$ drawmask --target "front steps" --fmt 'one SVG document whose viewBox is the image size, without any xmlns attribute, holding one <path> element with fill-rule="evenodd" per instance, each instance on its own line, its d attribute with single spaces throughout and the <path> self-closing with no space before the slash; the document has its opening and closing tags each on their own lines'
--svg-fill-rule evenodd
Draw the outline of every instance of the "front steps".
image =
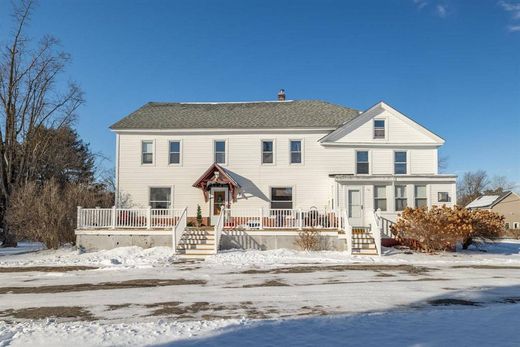
<svg viewBox="0 0 520 347">
<path fill-rule="evenodd" d="M 378 254 L 374 239 L 372 236 L 368 227 L 352 227 L 352 255 L 378 255 Z"/>
<path fill-rule="evenodd" d="M 188 227 L 182 237 L 176 250 L 176 254 L 183 258 L 204 258 L 204 257 L 215 253 L 215 239 L 214 230 L 210 229 L 201 229 Z"/>
<path fill-rule="evenodd" d="M 215 254 L 215 239 L 214 230 L 209 228 L 200 228 L 188 227 L 182 237 L 176 250 L 176 254 L 181 258 L 196 258 L 201 259 L 206 257 L 206 256 Z M 374 239 L 368 227 L 352 227 L 352 255 L 360 255 L 377 256 L 378 254 Z"/>
</svg>

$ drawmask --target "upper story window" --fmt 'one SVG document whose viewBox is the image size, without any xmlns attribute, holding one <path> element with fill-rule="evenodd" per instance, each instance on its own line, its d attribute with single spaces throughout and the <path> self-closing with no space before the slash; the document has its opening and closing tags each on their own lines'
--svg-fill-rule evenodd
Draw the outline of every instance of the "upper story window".
<svg viewBox="0 0 520 347">
<path fill-rule="evenodd" d="M 427 193 L 426 186 L 424 185 L 416 185 L 415 188 L 415 207 L 427 207 Z"/>
<path fill-rule="evenodd" d="M 168 187 L 150 187 L 150 197 L 149 201 L 151 209 L 164 209 L 171 208 L 171 204 L 172 202 L 171 198 L 172 196 L 171 191 L 172 189 Z"/>
<path fill-rule="evenodd" d="M 293 191 L 292 187 L 272 187 L 271 190 L 271 209 L 293 209 Z"/>
<path fill-rule="evenodd" d="M 290 163 L 293 164 L 298 164 L 302 163 L 302 141 L 300 140 L 290 140 Z"/>
<path fill-rule="evenodd" d="M 274 144 L 272 140 L 262 140 L 262 164 L 273 164 L 274 162 Z"/>
<path fill-rule="evenodd" d="M 405 151 L 397 151 L 395 152 L 394 153 L 394 173 L 397 174 L 407 174 L 407 152 Z"/>
<path fill-rule="evenodd" d="M 385 120 L 374 120 L 374 139 L 385 139 Z"/>
<path fill-rule="evenodd" d="M 407 206 L 407 201 L 406 186 L 404 185 L 396 185 L 395 188 L 395 210 L 398 211 L 403 211 Z"/>
<path fill-rule="evenodd" d="M 219 164 L 226 164 L 226 141 L 222 140 L 218 140 L 214 142 L 214 161 Z"/>
<path fill-rule="evenodd" d="M 357 151 L 356 154 L 356 174 L 368 174 L 369 172 L 369 160 L 368 151 Z"/>
<path fill-rule="evenodd" d="M 169 144 L 169 164 L 180 164 L 181 160 L 181 142 L 179 141 L 170 141 Z"/>
<path fill-rule="evenodd" d="M 153 141 L 142 141 L 142 164 L 153 164 Z"/>
<path fill-rule="evenodd" d="M 374 189 L 374 209 L 379 209 L 382 211 L 386 211 L 387 209 L 386 188 L 386 186 L 375 186 Z"/>
</svg>

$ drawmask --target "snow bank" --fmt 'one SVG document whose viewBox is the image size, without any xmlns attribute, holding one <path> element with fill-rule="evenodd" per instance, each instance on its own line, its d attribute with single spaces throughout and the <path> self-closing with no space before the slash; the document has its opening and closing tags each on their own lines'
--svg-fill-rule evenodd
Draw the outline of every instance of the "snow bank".
<svg viewBox="0 0 520 347">
<path fill-rule="evenodd" d="M 56 266 L 79 265 L 107 267 L 121 266 L 122 267 L 143 267 L 169 264 L 175 259 L 173 255 L 171 247 L 157 247 L 146 249 L 134 246 L 130 247 L 122 247 L 109 250 L 87 253 L 82 253 L 71 247 L 65 247 L 58 250 L 49 250 L 41 251 L 37 253 L 25 254 L 9 257 L 0 258 L 0 266 Z"/>
<path fill-rule="evenodd" d="M 27 322 L 12 324 L 0 321 L 0 347 L 7 346 L 31 346 L 36 344 L 42 346 L 70 346 L 72 341 L 74 345 L 83 347 L 94 346 L 142 346 L 170 342 L 175 340 L 208 334 L 217 329 L 242 322 L 235 320 L 222 320 L 181 322 L 162 319 L 152 322 L 144 322 L 109 324 L 105 324 L 98 322 L 74 322 L 58 323 L 52 320 L 41 322 Z"/>
</svg>

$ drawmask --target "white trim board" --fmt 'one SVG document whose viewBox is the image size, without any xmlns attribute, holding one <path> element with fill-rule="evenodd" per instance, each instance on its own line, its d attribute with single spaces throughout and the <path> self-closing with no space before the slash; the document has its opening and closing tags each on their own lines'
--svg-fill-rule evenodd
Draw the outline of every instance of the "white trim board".
<svg viewBox="0 0 520 347">
<path fill-rule="evenodd" d="M 319 140 L 323 144 L 329 144 L 345 136 L 352 131 L 362 125 L 381 114 L 381 112 L 386 111 L 390 113 L 394 116 L 430 138 L 431 138 L 433 142 L 427 145 L 440 145 L 444 144 L 445 140 L 395 109 L 389 105 L 382 101 L 367 110 L 357 117 L 353 119 Z"/>
</svg>

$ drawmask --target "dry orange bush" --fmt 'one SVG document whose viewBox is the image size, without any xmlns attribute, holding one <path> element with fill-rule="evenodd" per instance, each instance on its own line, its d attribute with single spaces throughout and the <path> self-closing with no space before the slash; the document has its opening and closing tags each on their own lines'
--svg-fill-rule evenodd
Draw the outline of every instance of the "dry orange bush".
<svg viewBox="0 0 520 347">
<path fill-rule="evenodd" d="M 487 239 L 499 236 L 504 229 L 504 218 L 496 213 L 485 210 L 469 210 L 459 206 L 451 207 L 441 206 L 443 207 L 434 206 L 430 209 L 420 208 L 406 208 L 402 213 L 396 224 L 392 225 L 392 231 L 401 243 L 419 251 L 428 252 L 443 250 L 454 250 L 459 241 L 466 248 L 477 239 Z"/>
<path fill-rule="evenodd" d="M 318 231 L 314 229 L 306 229 L 299 232 L 298 237 L 295 242 L 301 249 L 309 251 L 318 251 L 320 248 L 320 235 Z"/>
<path fill-rule="evenodd" d="M 83 184 L 68 184 L 62 185 L 50 180 L 41 187 L 31 181 L 14 192 L 7 212 L 6 219 L 8 226 L 18 241 L 22 239 L 42 242 L 49 248 L 57 248 L 66 243 L 74 243 L 75 239 L 74 230 L 76 226 L 77 206 L 100 207 L 108 207 L 112 205 L 113 196 L 95 186 Z"/>
</svg>

